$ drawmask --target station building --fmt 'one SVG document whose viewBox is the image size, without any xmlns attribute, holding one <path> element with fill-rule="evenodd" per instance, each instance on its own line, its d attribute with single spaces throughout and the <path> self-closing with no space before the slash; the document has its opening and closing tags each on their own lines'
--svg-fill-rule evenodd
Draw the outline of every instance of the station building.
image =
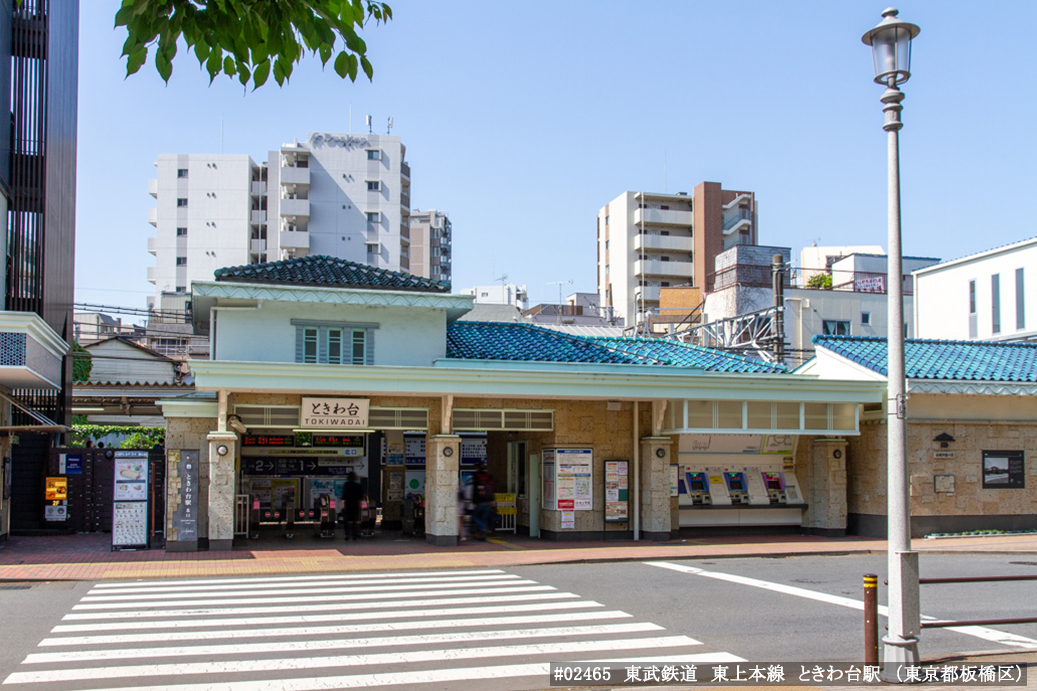
<svg viewBox="0 0 1037 691">
<path fill-rule="evenodd" d="M 846 530 L 846 448 L 858 433 L 861 404 L 881 404 L 882 388 L 871 381 L 822 379 L 742 357 L 664 340 L 576 337 L 529 325 L 456 321 L 472 307 L 472 297 L 448 294 L 448 284 L 322 256 L 219 270 L 214 281 L 195 283 L 195 319 L 210 335 L 212 360 L 191 362 L 197 392 L 161 402 L 167 425 L 167 549 L 228 548 L 246 532 L 247 512 L 257 502 L 272 506 L 289 498 L 298 506 L 309 505 L 351 469 L 357 471 L 386 522 L 397 519 L 407 494 L 424 497 L 427 541 L 445 546 L 457 542 L 457 492 L 464 473 L 485 457 L 499 492 L 515 493 L 517 530 L 547 539 L 667 539 L 683 531 L 735 527 L 745 530 L 780 527 L 840 535 Z"/>
</svg>

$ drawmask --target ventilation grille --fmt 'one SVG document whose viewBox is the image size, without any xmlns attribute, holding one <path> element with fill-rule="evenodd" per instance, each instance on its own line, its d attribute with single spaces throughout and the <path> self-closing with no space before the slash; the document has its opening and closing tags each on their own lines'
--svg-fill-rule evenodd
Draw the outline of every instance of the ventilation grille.
<svg viewBox="0 0 1037 691">
<path fill-rule="evenodd" d="M 553 431 L 554 410 L 505 410 L 483 409 L 458 409 L 453 410 L 453 431 Z"/>
<path fill-rule="evenodd" d="M 300 410 L 298 406 L 270 406 L 248 405 L 234 405 L 234 413 L 239 416 L 247 428 L 294 428 L 299 427 L 299 416 Z"/>
<path fill-rule="evenodd" d="M 381 430 L 395 429 L 416 430 L 428 429 L 428 410 L 424 408 L 378 408 L 372 407 L 369 411 L 369 428 Z"/>
</svg>

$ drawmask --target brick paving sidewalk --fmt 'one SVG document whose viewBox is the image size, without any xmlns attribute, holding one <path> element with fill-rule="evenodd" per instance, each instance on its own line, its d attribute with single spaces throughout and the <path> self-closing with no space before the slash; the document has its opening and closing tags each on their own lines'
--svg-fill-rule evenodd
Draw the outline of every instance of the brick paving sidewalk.
<svg viewBox="0 0 1037 691">
<path fill-rule="evenodd" d="M 98 534 L 45 537 L 13 537 L 0 548 L 0 580 L 82 580 L 135 578 L 164 578 L 239 575 L 347 572 L 518 566 L 522 565 L 658 559 L 686 559 L 862 553 L 882 553 L 887 548 L 884 540 L 851 537 L 833 538 L 799 535 L 732 536 L 673 540 L 666 542 L 631 541 L 599 542 L 555 542 L 520 536 L 504 535 L 485 542 L 466 542 L 453 547 L 434 547 L 419 539 L 389 534 L 355 542 L 316 539 L 303 534 L 290 541 L 270 535 L 258 540 L 241 540 L 233 550 L 217 552 L 169 553 L 161 549 L 134 551 L 110 551 L 110 534 Z M 1008 535 L 979 538 L 955 538 L 913 541 L 914 549 L 930 553 L 1001 553 L 1037 556 L 1037 535 Z"/>
</svg>

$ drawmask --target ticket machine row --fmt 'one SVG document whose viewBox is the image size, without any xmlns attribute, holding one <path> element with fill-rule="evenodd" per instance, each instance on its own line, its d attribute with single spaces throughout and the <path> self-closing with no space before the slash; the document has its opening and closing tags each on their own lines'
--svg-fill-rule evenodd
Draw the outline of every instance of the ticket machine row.
<svg viewBox="0 0 1037 691">
<path fill-rule="evenodd" d="M 686 493 L 692 505 L 765 505 L 802 504 L 803 500 L 795 475 L 792 471 L 778 472 L 764 472 L 757 469 L 742 468 L 717 470 L 711 469 L 695 472 L 686 470 L 684 481 Z"/>
</svg>

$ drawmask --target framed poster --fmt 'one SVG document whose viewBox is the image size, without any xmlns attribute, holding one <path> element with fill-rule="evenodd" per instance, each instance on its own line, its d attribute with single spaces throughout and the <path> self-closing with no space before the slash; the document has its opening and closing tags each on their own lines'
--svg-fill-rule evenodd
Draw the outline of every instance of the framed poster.
<svg viewBox="0 0 1037 691">
<path fill-rule="evenodd" d="M 1025 488 L 1025 478 L 1024 452 L 1020 450 L 1012 451 L 983 451 L 982 464 L 982 489 Z"/>
<path fill-rule="evenodd" d="M 593 458 L 592 450 L 588 448 L 576 449 L 561 449 L 555 449 L 556 469 L 556 485 L 555 489 L 559 510 L 591 510 L 593 506 L 592 478 Z"/>
<path fill-rule="evenodd" d="M 147 502 L 138 501 L 122 502 L 116 501 L 113 506 L 113 523 L 112 538 L 113 546 L 126 547 L 146 547 L 148 542 L 147 535 Z"/>
<path fill-rule="evenodd" d="M 628 502 L 629 498 L 628 461 L 617 461 L 605 461 L 605 522 L 625 522 L 629 520 Z"/>
</svg>

